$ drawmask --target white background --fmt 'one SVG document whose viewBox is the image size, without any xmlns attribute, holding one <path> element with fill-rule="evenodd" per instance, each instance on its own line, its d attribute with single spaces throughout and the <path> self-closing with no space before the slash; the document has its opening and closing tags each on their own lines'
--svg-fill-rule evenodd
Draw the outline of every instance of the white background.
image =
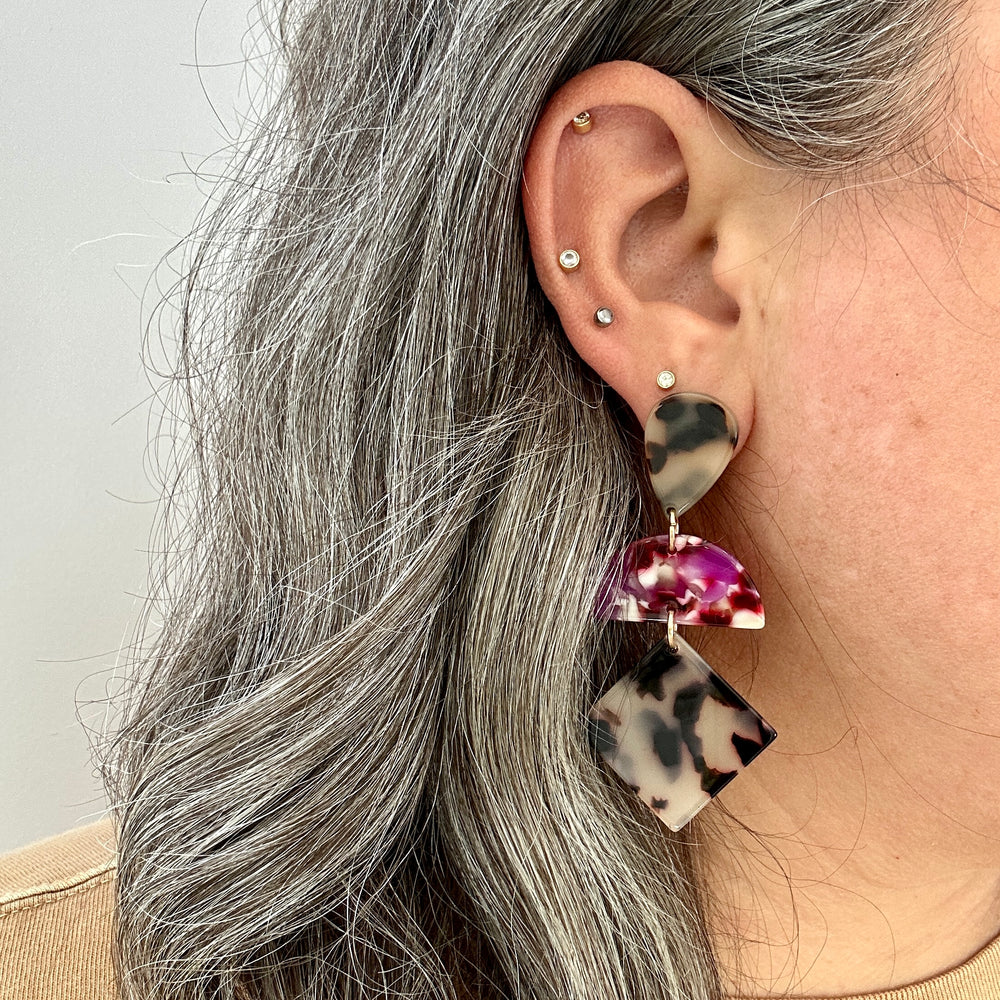
<svg viewBox="0 0 1000 1000">
<path fill-rule="evenodd" d="M 148 536 L 156 494 L 144 464 L 151 389 L 139 359 L 144 323 L 157 299 L 154 266 L 190 227 L 208 188 L 191 173 L 200 167 L 213 174 L 233 135 L 254 80 L 243 80 L 247 28 L 257 20 L 249 0 L 176 0 L 167 4 L 127 4 L 98 0 L 79 5 L 44 0 L 5 5 L 0 42 L 0 516 L 0 851 L 94 820 L 105 806 L 79 717 L 91 727 L 102 725 L 104 694 L 146 588 Z"/>
</svg>

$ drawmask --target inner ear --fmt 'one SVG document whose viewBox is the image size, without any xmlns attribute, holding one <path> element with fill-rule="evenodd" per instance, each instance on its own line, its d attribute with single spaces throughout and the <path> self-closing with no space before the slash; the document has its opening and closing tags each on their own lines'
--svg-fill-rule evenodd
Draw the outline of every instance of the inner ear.
<svg viewBox="0 0 1000 1000">
<path fill-rule="evenodd" d="M 715 236 L 694 233 L 683 224 L 688 195 L 687 180 L 651 200 L 632 216 L 621 238 L 618 264 L 624 278 L 638 299 L 644 301 L 670 301 L 695 311 L 706 318 L 719 323 L 735 323 L 739 317 L 739 309 L 734 299 L 718 286 L 713 277 L 712 266 L 717 247 Z"/>
</svg>

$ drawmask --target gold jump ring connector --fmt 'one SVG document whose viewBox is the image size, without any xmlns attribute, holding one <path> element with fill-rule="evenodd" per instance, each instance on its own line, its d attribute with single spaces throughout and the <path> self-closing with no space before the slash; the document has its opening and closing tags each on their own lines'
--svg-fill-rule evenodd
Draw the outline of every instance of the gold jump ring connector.
<svg viewBox="0 0 1000 1000">
<path fill-rule="evenodd" d="M 667 621 L 667 645 L 672 653 L 677 653 L 678 649 L 676 641 L 676 633 L 675 613 L 674 609 L 669 609 Z"/>
<path fill-rule="evenodd" d="M 678 533 L 678 521 L 675 508 L 671 507 L 668 511 L 668 551 L 673 554 L 676 550 L 676 540 Z"/>
</svg>

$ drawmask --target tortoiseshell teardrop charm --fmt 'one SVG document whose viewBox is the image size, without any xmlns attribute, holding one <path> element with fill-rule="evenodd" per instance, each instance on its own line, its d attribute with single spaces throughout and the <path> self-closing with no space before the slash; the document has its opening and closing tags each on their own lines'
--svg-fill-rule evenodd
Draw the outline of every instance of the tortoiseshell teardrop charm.
<svg viewBox="0 0 1000 1000">
<path fill-rule="evenodd" d="M 645 426 L 646 455 L 653 487 L 665 511 L 673 507 L 678 517 L 696 503 L 715 483 L 733 456 L 738 439 L 738 430 L 735 416 L 719 401 L 704 394 L 685 392 L 666 396 L 653 410 Z"/>
</svg>

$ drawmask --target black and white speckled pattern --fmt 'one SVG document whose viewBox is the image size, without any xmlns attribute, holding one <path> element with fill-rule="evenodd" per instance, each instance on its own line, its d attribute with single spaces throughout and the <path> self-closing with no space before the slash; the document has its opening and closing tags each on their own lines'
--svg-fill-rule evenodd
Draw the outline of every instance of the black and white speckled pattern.
<svg viewBox="0 0 1000 1000">
<path fill-rule="evenodd" d="M 710 667 L 681 637 L 676 637 L 677 653 L 672 653 L 664 640 L 652 648 L 633 670 L 604 694 L 590 710 L 591 738 L 593 747 L 671 830 L 679 830 L 767 746 L 776 738 L 776 731 Z"/>
<path fill-rule="evenodd" d="M 738 430 L 735 418 L 721 402 L 706 395 L 685 392 L 666 396 L 652 411 L 645 427 L 646 455 L 653 487 L 664 509 L 675 508 L 678 517 L 696 503 L 714 484 L 733 456 L 738 439 Z"/>
</svg>

